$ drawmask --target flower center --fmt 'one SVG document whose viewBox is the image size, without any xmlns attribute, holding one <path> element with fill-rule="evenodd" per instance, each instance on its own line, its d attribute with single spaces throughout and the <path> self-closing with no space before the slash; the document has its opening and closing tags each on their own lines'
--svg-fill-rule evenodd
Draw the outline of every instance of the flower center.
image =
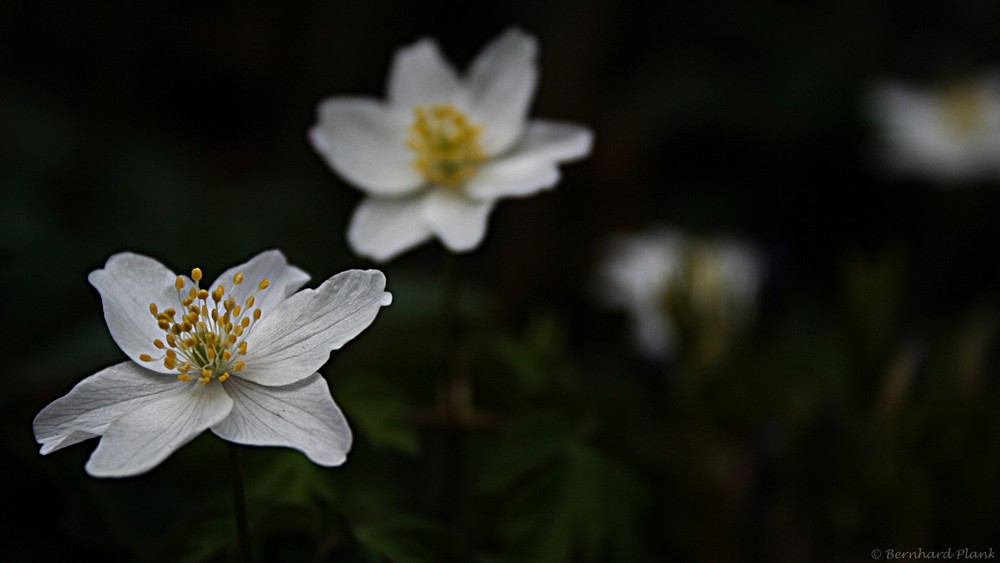
<svg viewBox="0 0 1000 563">
<path fill-rule="evenodd" d="M 161 361 L 168 370 L 176 370 L 178 379 L 186 382 L 196 378 L 203 385 L 215 379 L 223 383 L 234 373 L 243 370 L 246 363 L 238 358 L 247 354 L 246 338 L 254 325 L 261 317 L 260 307 L 253 309 L 256 294 L 268 288 L 270 282 L 266 277 L 259 282 L 255 291 L 240 304 L 229 294 L 245 280 L 241 272 L 234 274 L 229 291 L 221 284 L 211 291 L 199 287 L 203 272 L 196 267 L 191 274 L 195 286 L 186 288 L 184 278 L 178 276 L 174 284 L 177 294 L 179 309 L 169 307 L 161 311 L 155 303 L 150 303 L 149 310 L 164 333 L 164 339 L 155 339 L 152 344 L 164 353 L 156 357 L 146 354 L 139 355 L 142 362 Z"/>
<path fill-rule="evenodd" d="M 441 105 L 417 106 L 413 108 L 414 120 L 409 129 L 410 133 L 405 145 L 417 154 L 411 164 L 425 177 L 435 184 L 451 187 L 459 185 L 477 170 L 485 155 L 479 143 L 479 137 L 483 126 L 470 123 L 468 117 L 449 103 Z"/>
<path fill-rule="evenodd" d="M 946 89 L 941 97 L 940 106 L 940 114 L 947 126 L 956 134 L 960 136 L 970 137 L 983 132 L 985 128 L 987 117 L 987 106 L 980 91 L 972 85 L 966 84 L 959 84 Z"/>
</svg>

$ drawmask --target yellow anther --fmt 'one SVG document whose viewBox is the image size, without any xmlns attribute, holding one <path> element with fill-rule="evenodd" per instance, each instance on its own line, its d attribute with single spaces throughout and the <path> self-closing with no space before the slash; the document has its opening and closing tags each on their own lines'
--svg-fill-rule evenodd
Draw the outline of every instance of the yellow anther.
<svg viewBox="0 0 1000 563">
<path fill-rule="evenodd" d="M 262 313 L 260 308 L 258 308 L 254 310 L 253 315 L 253 319 L 258 321 L 261 317 Z"/>
<path fill-rule="evenodd" d="M 262 291 L 268 288 L 270 284 L 269 280 L 266 277 L 259 282 L 258 286 L 258 290 Z"/>
<path fill-rule="evenodd" d="M 187 286 L 188 279 L 178 276 L 174 284 L 179 297 L 187 296 L 180 300 L 181 306 L 179 314 L 174 308 L 169 307 L 161 311 L 155 303 L 150 303 L 149 310 L 165 336 L 153 340 L 153 344 L 157 349 L 165 351 L 162 358 L 154 358 L 146 353 L 137 357 L 144 362 L 162 361 L 164 368 L 177 372 L 178 381 L 190 381 L 196 378 L 201 384 L 207 384 L 214 378 L 224 381 L 230 378 L 232 373 L 243 370 L 246 365 L 242 360 L 229 365 L 235 354 L 246 355 L 248 343 L 240 341 L 245 331 L 251 325 L 250 312 L 255 300 L 253 296 L 246 297 L 246 309 L 232 297 L 226 297 L 226 288 L 221 284 L 213 288 L 201 289 L 199 283 L 202 277 L 201 269 L 196 268 L 190 273 L 195 285 Z M 245 277 L 241 271 L 232 276 L 233 285 L 243 284 Z M 258 282 L 258 291 L 268 288 L 270 284 L 268 278 Z M 261 318 L 259 307 L 253 314 L 253 319 Z M 209 305 L 208 296 L 214 301 L 214 305 Z M 225 369 L 229 370 L 219 375 Z"/>
<path fill-rule="evenodd" d="M 412 164 L 416 170 L 433 183 L 446 186 L 456 186 L 464 181 L 475 172 L 485 156 L 478 140 L 483 127 L 470 123 L 467 116 L 451 104 L 420 106 L 414 108 L 414 120 L 410 127 L 410 134 L 405 145 L 416 153 Z"/>
</svg>

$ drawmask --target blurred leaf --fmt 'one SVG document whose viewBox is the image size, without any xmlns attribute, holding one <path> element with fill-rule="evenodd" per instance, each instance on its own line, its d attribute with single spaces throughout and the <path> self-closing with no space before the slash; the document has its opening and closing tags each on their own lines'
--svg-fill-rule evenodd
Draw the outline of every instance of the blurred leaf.
<svg viewBox="0 0 1000 563">
<path fill-rule="evenodd" d="M 500 361 L 504 363 L 528 392 L 537 392 L 553 382 L 553 375 L 558 369 L 559 361 L 565 350 L 565 343 L 561 328 L 555 315 L 550 313 L 536 314 L 529 322 L 523 334 L 519 337 L 500 336 L 494 341 L 493 351 Z"/>
<path fill-rule="evenodd" d="M 449 543 L 444 536 L 444 532 L 432 522 L 415 518 L 395 517 L 374 523 L 359 526 L 354 530 L 355 536 L 359 543 L 379 557 L 371 560 L 378 561 L 383 557 L 395 563 L 427 563 L 454 560 L 453 556 L 449 555 L 446 547 Z"/>
<path fill-rule="evenodd" d="M 266 453 L 269 462 L 265 463 L 254 462 L 249 455 L 245 456 L 244 465 L 248 473 L 248 497 L 274 503 L 307 506 L 315 506 L 317 499 L 332 500 L 336 499 L 336 494 L 330 482 L 332 470 L 318 466 L 307 459 L 304 455 L 297 451 L 268 448 L 265 452 L 251 452 L 255 453 Z"/>
<path fill-rule="evenodd" d="M 856 343 L 866 362 L 880 362 L 892 343 L 906 279 L 905 255 L 898 249 L 890 249 L 871 259 L 856 255 L 848 257 L 843 267 L 843 275 L 848 313 L 850 317 L 852 332 L 857 339 Z"/>
<path fill-rule="evenodd" d="M 481 492 L 489 494 L 497 494 L 514 485 L 516 481 L 546 461 L 558 456 L 570 445 L 573 438 L 572 422 L 566 415 L 553 411 L 543 411 L 522 416 L 503 431 L 493 449 L 486 452 L 478 487 Z"/>
<path fill-rule="evenodd" d="M 408 423 L 406 417 L 410 410 L 402 393 L 394 386 L 390 385 L 382 378 L 366 374 L 358 374 L 354 376 L 338 379 L 335 393 L 339 403 L 343 406 L 351 422 L 357 425 L 375 448 L 384 448 L 412 455 L 419 453 L 419 445 L 415 431 Z"/>
<path fill-rule="evenodd" d="M 228 515 L 220 515 L 199 521 L 195 526 L 190 526 L 185 535 L 184 548 L 184 554 L 173 560 L 179 563 L 200 563 L 208 561 L 218 561 L 224 553 L 230 550 L 235 541 L 235 527 L 232 517 Z"/>
<path fill-rule="evenodd" d="M 591 447 L 581 443 L 575 443 L 564 449 L 557 461 L 512 493 L 499 524 L 499 529 L 516 560 L 545 561 L 601 560 L 630 561 L 640 559 L 640 516 L 646 493 L 643 483 L 621 466 Z"/>
</svg>

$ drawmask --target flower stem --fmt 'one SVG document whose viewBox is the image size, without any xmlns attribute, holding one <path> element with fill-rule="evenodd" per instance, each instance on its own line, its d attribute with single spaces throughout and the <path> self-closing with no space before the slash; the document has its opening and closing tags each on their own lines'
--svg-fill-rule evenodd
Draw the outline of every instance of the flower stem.
<svg viewBox="0 0 1000 563">
<path fill-rule="evenodd" d="M 240 550 L 240 558 L 243 563 L 252 563 L 253 560 L 250 541 L 246 505 L 242 464 L 239 448 L 236 444 L 226 441 L 229 456 L 234 508 L 234 513 Z"/>
<path fill-rule="evenodd" d="M 439 399 L 444 421 L 442 429 L 443 449 L 443 480 L 441 505 L 443 518 L 453 525 L 459 521 L 464 485 L 462 477 L 464 472 L 464 454 L 463 417 L 469 409 L 468 396 L 464 391 L 468 386 L 468 375 L 463 368 L 461 358 L 462 350 L 461 325 L 459 309 L 460 282 L 459 278 L 458 257 L 449 253 L 444 267 L 443 300 L 443 315 L 446 366 L 440 384 Z"/>
</svg>

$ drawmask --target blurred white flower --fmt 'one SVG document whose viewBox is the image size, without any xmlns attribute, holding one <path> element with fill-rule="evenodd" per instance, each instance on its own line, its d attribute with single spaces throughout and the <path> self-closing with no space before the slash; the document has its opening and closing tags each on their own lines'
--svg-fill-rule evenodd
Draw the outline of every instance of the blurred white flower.
<svg viewBox="0 0 1000 563">
<path fill-rule="evenodd" d="M 742 327 L 755 316 L 757 295 L 766 275 L 762 253 L 750 243 L 732 239 L 711 239 L 701 238 L 663 227 L 657 227 L 640 234 L 613 236 L 605 245 L 598 273 L 598 290 L 600 299 L 611 308 L 623 309 L 630 318 L 632 331 L 638 350 L 647 357 L 660 359 L 674 356 L 681 345 L 680 326 L 685 325 L 700 330 L 728 332 Z"/>
<path fill-rule="evenodd" d="M 105 317 L 113 339 L 131 360 L 109 367 L 81 381 L 67 394 L 44 408 L 34 419 L 34 433 L 44 455 L 98 435 L 102 439 L 85 466 L 90 476 L 122 477 L 147 472 L 207 428 L 226 440 L 242 444 L 284 446 L 298 449 L 317 465 L 334 466 L 343 463 L 352 441 L 352 434 L 323 377 L 316 370 L 326 362 L 330 353 L 352 339 L 372 322 L 380 308 L 392 302 L 382 272 L 353 270 L 334 276 L 316 288 L 295 292 L 309 279 L 305 272 L 288 264 L 279 251 L 268 251 L 224 273 L 214 284 L 201 287 L 202 270 L 195 268 L 190 277 L 176 275 L 156 260 L 129 252 L 111 256 L 104 268 L 91 273 L 88 279 L 101 295 Z"/>
<path fill-rule="evenodd" d="M 356 210 L 348 230 L 348 240 L 356 253 L 383 262 L 436 236 L 453 252 L 473 251 L 484 238 L 488 217 L 499 198 L 528 196 L 556 185 L 560 176 L 558 165 L 590 154 L 593 134 L 586 128 L 568 123 L 526 119 L 538 78 L 536 39 L 517 29 L 510 29 L 485 47 L 462 78 L 442 56 L 434 40 L 425 38 L 397 52 L 388 77 L 388 100 L 340 97 L 323 100 L 318 109 L 319 122 L 308 132 L 313 146 L 332 168 L 367 195 Z"/>
<path fill-rule="evenodd" d="M 1000 177 L 1000 81 L 996 75 L 987 75 L 962 83 L 952 84 L 939 89 L 923 89 L 899 82 L 887 81 L 875 87 L 871 99 L 872 114 L 881 131 L 880 159 L 893 172 L 921 175 L 940 181 L 950 182 L 989 177 Z"/>
</svg>

